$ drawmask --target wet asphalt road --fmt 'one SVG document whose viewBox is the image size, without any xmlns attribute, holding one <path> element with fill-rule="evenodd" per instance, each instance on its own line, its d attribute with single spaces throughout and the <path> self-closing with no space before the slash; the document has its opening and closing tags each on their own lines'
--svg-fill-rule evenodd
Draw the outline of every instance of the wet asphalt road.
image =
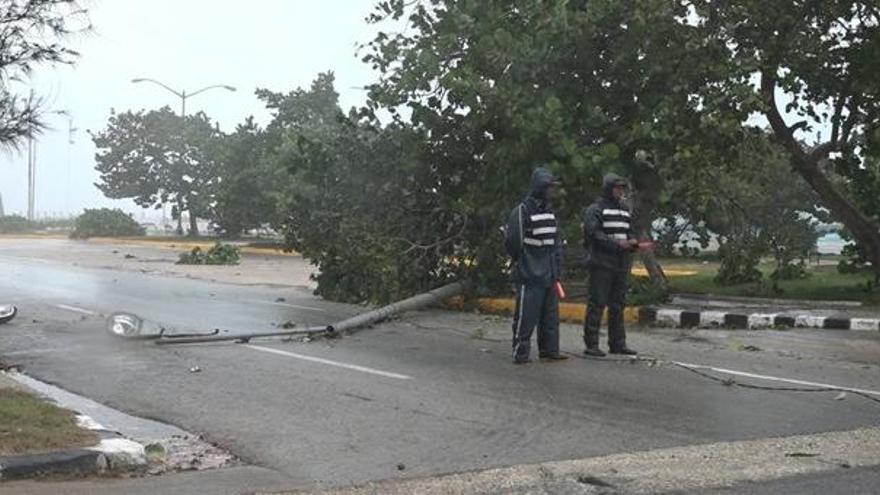
<svg viewBox="0 0 880 495">
<path fill-rule="evenodd" d="M 17 302 L 23 310 L 16 321 L 0 330 L 0 360 L 22 364 L 26 373 L 132 414 L 168 422 L 225 446 L 247 463 L 271 469 L 289 486 L 342 484 L 401 476 L 415 476 L 701 443 L 848 429 L 880 423 L 880 407 L 866 401 L 816 400 L 816 394 L 789 394 L 718 386 L 683 370 L 577 359 L 559 364 L 510 365 L 507 342 L 467 338 L 473 329 L 432 326 L 430 313 L 414 325 L 406 321 L 394 322 L 338 340 L 301 343 L 271 341 L 204 346 L 158 347 L 146 342 L 121 342 L 104 334 L 102 315 L 117 310 L 132 311 L 179 331 L 200 331 L 216 328 L 233 332 L 273 330 L 272 324 L 290 320 L 306 325 L 330 322 L 357 313 L 361 308 L 321 301 L 302 289 L 234 286 L 188 279 L 0 259 L 0 300 Z"/>
</svg>

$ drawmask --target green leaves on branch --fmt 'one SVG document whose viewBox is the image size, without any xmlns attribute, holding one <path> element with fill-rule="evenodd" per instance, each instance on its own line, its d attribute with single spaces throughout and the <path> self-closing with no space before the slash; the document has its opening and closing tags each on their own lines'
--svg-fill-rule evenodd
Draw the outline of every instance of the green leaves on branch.
<svg viewBox="0 0 880 495">
<path fill-rule="evenodd" d="M 468 250 L 460 250 L 471 227 L 464 204 L 441 193 L 440 189 L 468 178 L 440 177 L 424 158 L 424 136 L 408 126 L 398 125 L 381 126 L 354 113 L 346 115 L 339 108 L 331 74 L 320 75 L 309 90 L 297 90 L 284 95 L 264 93 L 263 97 L 277 113 L 267 129 L 279 140 L 270 159 L 289 174 L 280 193 L 284 215 L 281 227 L 288 244 L 318 266 L 318 293 L 330 299 L 359 302 L 365 301 L 384 302 L 427 289 L 448 280 L 467 267 L 473 256 Z"/>
<path fill-rule="evenodd" d="M 190 252 L 180 254 L 177 264 L 202 265 L 237 265 L 240 261 L 240 248 L 234 245 L 217 242 L 217 243 L 206 251 L 197 246 L 193 248 Z"/>
</svg>

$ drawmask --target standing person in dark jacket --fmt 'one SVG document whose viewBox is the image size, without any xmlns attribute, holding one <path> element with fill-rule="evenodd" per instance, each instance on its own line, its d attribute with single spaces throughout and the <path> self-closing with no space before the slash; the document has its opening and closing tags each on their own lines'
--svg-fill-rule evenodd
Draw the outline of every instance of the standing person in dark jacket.
<svg viewBox="0 0 880 495">
<path fill-rule="evenodd" d="M 552 361 L 568 359 L 559 353 L 559 334 L 558 297 L 555 285 L 560 276 L 561 244 L 557 221 L 550 202 L 558 192 L 559 182 L 546 168 L 537 168 L 533 174 L 530 194 L 511 212 L 505 234 L 505 247 L 513 262 L 513 278 L 517 286 L 517 300 L 513 322 L 513 357 L 515 364 L 529 363 L 531 336 L 537 325 L 538 331 L 537 339 L 540 358 Z"/>
<path fill-rule="evenodd" d="M 624 325 L 624 309 L 629 275 L 632 263 L 632 253 L 637 249 L 638 241 L 634 238 L 630 220 L 631 214 L 629 209 L 622 201 L 628 185 L 624 179 L 614 174 L 607 174 L 603 181 L 603 194 L 584 212 L 583 225 L 589 275 L 589 298 L 584 330 L 585 354 L 602 358 L 605 354 L 599 347 L 599 330 L 603 314 L 608 308 L 608 343 L 611 354 L 636 355 L 635 351 L 627 347 Z"/>
</svg>

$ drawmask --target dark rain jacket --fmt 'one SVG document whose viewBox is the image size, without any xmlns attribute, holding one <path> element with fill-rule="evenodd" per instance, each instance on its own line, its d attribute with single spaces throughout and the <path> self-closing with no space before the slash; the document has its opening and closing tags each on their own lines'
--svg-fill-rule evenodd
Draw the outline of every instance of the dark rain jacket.
<svg viewBox="0 0 880 495">
<path fill-rule="evenodd" d="M 551 205 L 544 198 L 544 192 L 556 179 L 547 169 L 539 168 L 533 173 L 530 193 L 520 204 L 511 211 L 505 233 L 505 247 L 513 262 L 512 273 L 514 281 L 517 283 L 549 287 L 560 278 L 561 264 L 562 244 L 558 229 L 558 223 Z"/>
<path fill-rule="evenodd" d="M 603 181 L 603 195 L 584 211 L 582 222 L 584 238 L 584 244 L 587 251 L 587 263 L 589 267 L 607 268 L 616 271 L 629 273 L 632 263 L 632 251 L 621 248 L 617 242 L 634 238 L 631 223 L 631 212 L 627 206 L 613 198 L 612 189 L 615 183 L 626 182 L 620 177 L 613 174 L 607 174 Z"/>
</svg>

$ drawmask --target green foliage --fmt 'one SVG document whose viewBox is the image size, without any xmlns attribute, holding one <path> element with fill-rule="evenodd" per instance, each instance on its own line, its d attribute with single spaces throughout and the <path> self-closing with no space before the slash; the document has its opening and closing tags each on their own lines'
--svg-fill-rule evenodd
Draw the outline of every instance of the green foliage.
<svg viewBox="0 0 880 495">
<path fill-rule="evenodd" d="M 782 280 L 801 276 L 803 260 L 808 257 L 819 236 L 816 227 L 817 219 L 827 220 L 827 215 L 817 206 L 818 200 L 815 194 L 801 178 L 792 174 L 789 162 L 781 149 L 771 143 L 763 133 L 755 133 L 750 135 L 730 151 L 714 173 L 716 180 L 712 188 L 714 196 L 706 205 L 703 218 L 713 231 L 720 235 L 721 246 L 719 252 L 722 265 L 716 278 L 719 284 L 726 285 L 758 281 L 763 277 L 757 266 L 763 256 L 771 255 L 777 264 L 772 280 Z"/>
<path fill-rule="evenodd" d="M 189 252 L 180 254 L 177 264 L 204 265 L 235 265 L 239 264 L 241 255 L 239 247 L 231 244 L 223 244 L 218 242 L 206 251 L 202 251 L 200 247 L 195 247 Z"/>
<path fill-rule="evenodd" d="M 706 71 L 707 81 L 700 92 L 700 101 L 708 112 L 738 116 L 741 123 L 751 112 L 758 112 L 767 118 L 775 138 L 784 148 L 794 168 L 810 185 L 837 221 L 841 222 L 858 242 L 861 255 L 872 262 L 873 270 L 880 276 L 880 223 L 877 216 L 877 199 L 880 195 L 876 146 L 880 108 L 880 87 L 877 83 L 876 61 L 880 55 L 880 7 L 875 0 L 854 0 L 835 2 L 812 0 L 789 0 L 772 2 L 744 1 L 702 2 L 690 3 L 695 12 L 690 17 L 706 45 L 715 46 L 717 72 Z"/>
<path fill-rule="evenodd" d="M 806 270 L 805 262 L 801 261 L 797 263 L 791 263 L 780 266 L 777 267 L 770 275 L 771 280 L 775 281 L 784 280 L 794 280 L 807 278 L 812 275 Z"/>
<path fill-rule="evenodd" d="M 278 188 L 271 166 L 263 159 L 269 150 L 267 145 L 268 137 L 265 131 L 259 128 L 251 117 L 244 123 L 238 126 L 233 134 L 223 136 L 216 144 L 216 161 L 219 178 L 215 189 L 214 202 L 211 209 L 211 218 L 216 232 L 225 237 L 235 237 L 247 230 L 277 223 L 277 198 L 273 194 Z"/>
<path fill-rule="evenodd" d="M 44 219 L 32 221 L 27 220 L 25 217 L 17 215 L 9 215 L 5 216 L 0 216 L 0 234 L 4 234 L 25 233 L 43 231 L 69 231 L 73 229 L 75 225 L 75 220 L 71 219 Z"/>
<path fill-rule="evenodd" d="M 0 148 L 14 149 L 23 144 L 28 137 L 45 129 L 41 114 L 44 110 L 43 101 L 38 97 L 34 97 L 33 91 L 28 95 L 27 90 L 32 88 L 31 84 L 22 84 L 35 69 L 42 66 L 74 63 L 79 53 L 66 46 L 67 36 L 88 28 L 89 24 L 87 10 L 75 0 L 16 0 L 0 2 Z"/>
<path fill-rule="evenodd" d="M 720 246 L 719 251 L 721 262 L 718 272 L 714 280 L 718 285 L 730 285 L 757 282 L 761 281 L 763 277 L 762 273 L 757 267 L 766 248 L 759 239 L 753 236 L 740 236 L 732 238 Z"/>
<path fill-rule="evenodd" d="M 705 249 L 708 245 L 710 240 L 710 233 L 703 223 L 694 219 L 699 217 L 681 208 L 675 208 L 676 213 L 665 217 L 653 225 L 653 235 L 655 252 L 658 256 L 669 257 L 675 256 L 694 257 L 700 254 L 701 248 Z M 699 246 L 692 246 L 695 241 Z"/>
<path fill-rule="evenodd" d="M 22 233 L 34 231 L 37 224 L 28 220 L 24 217 L 17 215 L 9 215 L 0 217 L 0 234 Z"/>
<path fill-rule="evenodd" d="M 168 106 L 156 111 L 126 112 L 111 116 L 106 129 L 93 134 L 92 138 L 98 150 L 96 160 L 101 182 L 96 185 L 109 198 L 132 198 L 139 206 L 159 208 L 168 203 L 174 205 L 173 212 L 176 219 L 185 211 L 190 215 L 190 235 L 197 235 L 196 218 L 208 216 L 218 178 L 214 154 L 219 132 L 204 114 L 189 115 L 184 119 L 177 115 Z"/>
<path fill-rule="evenodd" d="M 333 300 L 385 302 L 436 286 L 483 261 L 477 257 L 477 249 L 462 242 L 465 237 L 474 235 L 469 229 L 497 230 L 497 226 L 476 226 L 469 222 L 457 200 L 438 193 L 442 183 L 423 157 L 424 136 L 404 125 L 380 126 L 355 114 L 344 115 L 338 105 L 331 73 L 318 77 L 309 90 L 297 90 L 285 95 L 263 92 L 263 98 L 277 113 L 268 130 L 282 135 L 272 159 L 290 174 L 282 193 L 285 216 L 281 225 L 287 244 L 317 265 L 319 269 L 317 293 Z M 499 260 L 500 237 L 497 244 L 486 250 Z"/>
<path fill-rule="evenodd" d="M 841 253 L 842 258 L 838 263 L 838 271 L 843 274 L 850 274 L 857 273 L 867 268 L 866 265 L 867 261 L 860 253 L 856 244 L 850 242 L 844 246 Z"/>
<path fill-rule="evenodd" d="M 524 195 L 530 172 L 538 164 L 547 164 L 565 180 L 565 193 L 557 205 L 562 227 L 572 246 L 579 244 L 579 213 L 598 193 L 602 174 L 613 170 L 631 178 L 635 188 L 635 225 L 640 235 L 648 235 L 659 202 L 675 200 L 663 192 L 667 186 L 709 180 L 695 172 L 700 165 L 701 147 L 691 146 L 682 152 L 685 143 L 702 142 L 715 148 L 728 145 L 720 136 L 739 129 L 738 120 L 704 126 L 691 95 L 704 76 L 695 71 L 696 61 L 711 60 L 713 55 L 693 35 L 694 29 L 679 21 L 688 15 L 687 5 L 665 1 L 620 2 L 615 0 L 526 2 L 449 2 L 387 2 L 377 8 L 371 19 L 376 24 L 390 19 L 408 24 L 402 33 L 381 32 L 374 38 L 364 59 L 383 75 L 370 91 L 369 112 L 389 111 L 397 123 L 410 116 L 413 126 L 425 135 L 428 158 L 439 179 L 437 193 L 455 203 L 471 224 L 483 227 L 464 237 L 463 245 L 476 250 L 488 245 L 501 218 Z M 498 263 L 481 264 L 481 268 L 494 269 Z M 474 273 L 492 276 L 482 269 Z"/>
<path fill-rule="evenodd" d="M 107 237 L 140 236 L 145 235 L 145 229 L 138 224 L 130 215 L 118 209 L 101 208 L 99 209 L 85 209 L 83 213 L 76 218 L 74 228 L 70 235 L 71 238 L 80 239 L 86 239 L 92 237 Z"/>
<path fill-rule="evenodd" d="M 631 277 L 630 284 L 626 299 L 627 305 L 640 306 L 647 306 L 656 305 L 668 302 L 670 298 L 668 289 L 652 283 L 648 277 L 636 277 Z"/>
</svg>

